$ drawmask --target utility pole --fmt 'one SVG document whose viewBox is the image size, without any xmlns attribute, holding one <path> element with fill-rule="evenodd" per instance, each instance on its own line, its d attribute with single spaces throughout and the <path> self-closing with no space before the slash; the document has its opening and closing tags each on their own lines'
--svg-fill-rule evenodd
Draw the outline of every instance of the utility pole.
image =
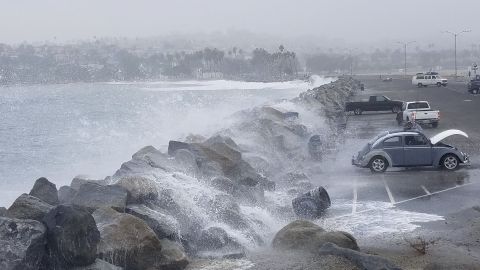
<svg viewBox="0 0 480 270">
<path fill-rule="evenodd" d="M 406 79 L 407 75 L 407 47 L 408 45 L 416 42 L 417 41 L 412 41 L 408 42 L 396 42 L 404 46 L 404 76 Z"/>
<path fill-rule="evenodd" d="M 458 36 L 463 33 L 471 32 L 471 30 L 465 30 L 458 32 L 445 31 L 442 33 L 447 33 L 453 35 L 454 37 L 454 53 L 455 71 L 455 78 L 456 80 L 458 76 L 457 71 L 457 36 Z"/>
</svg>

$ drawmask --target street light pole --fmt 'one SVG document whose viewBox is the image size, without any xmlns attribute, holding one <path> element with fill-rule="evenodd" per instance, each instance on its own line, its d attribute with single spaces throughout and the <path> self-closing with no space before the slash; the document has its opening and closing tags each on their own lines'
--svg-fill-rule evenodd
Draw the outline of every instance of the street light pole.
<svg viewBox="0 0 480 270">
<path fill-rule="evenodd" d="M 454 37 L 454 55 L 455 73 L 455 79 L 457 79 L 457 44 L 457 36 L 458 36 L 463 33 L 471 32 L 471 30 L 465 30 L 458 32 L 445 31 L 442 33 L 447 33 L 453 35 Z"/>
<path fill-rule="evenodd" d="M 414 43 L 417 41 L 412 41 L 408 42 L 396 42 L 404 46 L 404 77 L 407 77 L 407 46 L 412 43 Z"/>
</svg>

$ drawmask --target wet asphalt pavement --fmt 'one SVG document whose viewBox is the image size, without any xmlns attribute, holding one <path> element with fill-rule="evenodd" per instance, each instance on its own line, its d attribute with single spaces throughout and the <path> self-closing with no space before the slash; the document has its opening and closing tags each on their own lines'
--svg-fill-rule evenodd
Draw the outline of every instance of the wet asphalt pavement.
<svg viewBox="0 0 480 270">
<path fill-rule="evenodd" d="M 467 93 L 465 84 L 455 82 L 446 87 L 439 87 L 418 88 L 412 85 L 410 80 L 398 78 L 390 82 L 381 82 L 378 77 L 358 77 L 365 85 L 366 90 L 357 96 L 386 95 L 392 99 L 405 101 L 422 100 L 428 100 L 432 108 L 440 110 L 441 118 L 439 127 L 435 129 L 428 127 L 424 127 L 424 132 L 430 136 L 447 129 L 459 129 L 464 131 L 469 135 L 468 139 L 458 136 L 450 137 L 446 142 L 471 155 L 472 165 L 453 172 L 448 172 L 438 169 L 425 167 L 419 168 L 389 168 L 385 174 L 372 174 L 368 168 L 357 168 L 350 164 L 350 158 L 371 138 L 384 130 L 395 130 L 399 128 L 395 120 L 395 114 L 387 112 L 367 112 L 359 116 L 353 115 L 349 116 L 347 124 L 347 138 L 345 143 L 340 149 L 328 172 L 326 179 L 322 180 L 334 201 L 351 202 L 351 209 L 332 210 L 331 216 L 346 215 L 353 215 L 369 210 L 362 209 L 363 202 L 371 201 L 384 202 L 398 209 L 403 210 L 444 216 L 480 204 L 480 95 L 474 96 Z"/>
</svg>

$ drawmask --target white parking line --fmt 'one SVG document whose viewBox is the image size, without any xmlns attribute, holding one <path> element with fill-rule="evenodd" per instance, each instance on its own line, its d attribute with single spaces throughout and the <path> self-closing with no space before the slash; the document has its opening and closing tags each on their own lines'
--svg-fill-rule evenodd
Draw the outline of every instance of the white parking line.
<svg viewBox="0 0 480 270">
<path fill-rule="evenodd" d="M 455 186 L 447 189 L 434 192 L 429 195 L 423 195 L 409 199 L 397 202 L 395 204 L 388 207 L 370 209 L 366 209 L 361 211 L 356 211 L 356 214 L 358 214 L 387 209 L 395 207 L 397 205 L 411 201 L 418 199 L 441 193 L 455 189 L 475 184 L 479 184 L 478 182 L 476 183 L 468 183 L 460 185 Z M 353 215 L 354 214 L 343 214 L 345 215 L 340 215 L 332 217 L 326 218 L 329 219 L 337 219 L 349 217 Z"/>
<path fill-rule="evenodd" d="M 352 210 L 352 214 L 355 214 L 356 213 L 357 201 L 358 196 L 357 195 L 357 181 L 355 177 L 353 185 L 353 193 Z"/>
<path fill-rule="evenodd" d="M 391 203 L 393 206 L 395 203 L 395 201 L 393 196 L 387 183 L 385 179 L 383 179 L 383 180 L 385 187 L 386 190 Z"/>
<path fill-rule="evenodd" d="M 430 193 L 430 194 L 423 195 L 408 199 L 395 203 L 397 204 L 395 205 L 400 204 L 414 200 L 426 197 L 437 194 L 452 190 L 462 187 L 463 187 L 474 184 L 476 183 L 465 183 L 467 184 L 457 185 L 453 187 L 438 191 Z"/>
<path fill-rule="evenodd" d="M 431 194 L 426 188 L 424 185 L 421 185 L 421 187 L 425 192 L 427 195 L 431 195 Z"/>
</svg>

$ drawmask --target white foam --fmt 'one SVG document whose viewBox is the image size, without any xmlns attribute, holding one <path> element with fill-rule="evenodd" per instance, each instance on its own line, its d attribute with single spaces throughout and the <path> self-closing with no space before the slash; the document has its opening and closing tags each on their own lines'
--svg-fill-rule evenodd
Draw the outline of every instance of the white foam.
<svg viewBox="0 0 480 270">
<path fill-rule="evenodd" d="M 308 81 L 299 80 L 280 82 L 250 82 L 226 80 L 213 80 L 201 81 L 197 80 L 181 81 L 167 81 L 145 82 L 112 82 L 107 84 L 124 85 L 136 85 L 140 89 L 150 91 L 202 91 L 225 90 L 254 90 L 277 89 L 279 90 L 284 89 L 291 89 L 296 88 L 304 90 L 322 85 L 332 81 L 336 78 L 326 78 L 318 76 L 314 80 Z"/>
</svg>

